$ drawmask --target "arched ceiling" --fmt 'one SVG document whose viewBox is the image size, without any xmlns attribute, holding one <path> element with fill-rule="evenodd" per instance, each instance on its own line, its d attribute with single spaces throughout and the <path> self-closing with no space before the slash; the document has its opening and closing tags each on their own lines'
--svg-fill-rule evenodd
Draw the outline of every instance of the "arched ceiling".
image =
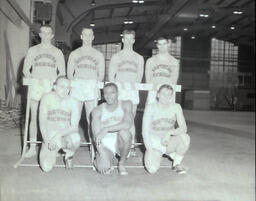
<svg viewBox="0 0 256 201">
<path fill-rule="evenodd" d="M 62 27 L 62 31 L 71 33 L 71 41 L 79 40 L 81 28 L 90 26 L 90 23 L 94 23 L 95 44 L 115 42 L 119 42 L 121 38 L 120 35 L 124 29 L 132 29 L 136 31 L 136 49 L 151 48 L 154 40 L 160 35 L 164 35 L 171 38 L 172 37 L 185 35 L 199 37 L 213 37 L 233 42 L 239 44 L 254 45 L 255 37 L 255 13 L 254 8 L 255 4 L 255 0 L 144 0 L 144 3 L 132 3 L 132 0 L 95 0 L 96 6 L 91 5 L 92 0 L 60 0 L 58 5 L 56 27 Z M 240 15 L 233 14 L 233 11 L 239 9 L 244 13 Z M 209 17 L 200 17 L 199 13 L 207 13 Z M 124 20 L 132 20 L 133 24 L 124 24 Z M 230 29 L 232 25 L 236 28 L 234 30 Z M 213 24 L 217 28 L 212 28 Z"/>
</svg>

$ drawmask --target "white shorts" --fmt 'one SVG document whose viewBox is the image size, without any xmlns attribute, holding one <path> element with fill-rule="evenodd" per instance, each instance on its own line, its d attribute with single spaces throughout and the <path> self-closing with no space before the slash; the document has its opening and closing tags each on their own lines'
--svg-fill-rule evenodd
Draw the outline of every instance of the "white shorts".
<svg viewBox="0 0 256 201">
<path fill-rule="evenodd" d="M 118 99 L 123 101 L 125 100 L 129 100 L 135 105 L 139 104 L 139 91 L 130 89 L 130 86 L 127 82 L 125 86 L 126 88 L 119 83 L 117 83 L 118 89 L 118 95 L 119 93 Z"/>
<path fill-rule="evenodd" d="M 100 97 L 100 91 L 96 80 L 88 80 L 74 79 L 71 83 L 71 88 L 70 95 L 80 101 L 89 101 L 98 100 Z"/>
<path fill-rule="evenodd" d="M 118 136 L 117 132 L 113 133 L 109 133 L 103 137 L 103 139 L 101 141 L 102 145 L 106 148 L 108 149 L 115 154 L 117 153 L 118 155 L 117 148 L 117 134 Z"/>
<path fill-rule="evenodd" d="M 52 91 L 54 81 L 53 80 L 39 79 L 31 79 L 30 82 L 30 98 L 33 100 L 40 101 L 40 100 L 43 95 Z"/>
<path fill-rule="evenodd" d="M 153 136 L 151 136 L 150 139 L 152 148 L 155 150 L 159 151 L 163 154 L 165 154 L 167 150 L 167 147 L 162 145 L 161 142 L 161 138 Z"/>
</svg>

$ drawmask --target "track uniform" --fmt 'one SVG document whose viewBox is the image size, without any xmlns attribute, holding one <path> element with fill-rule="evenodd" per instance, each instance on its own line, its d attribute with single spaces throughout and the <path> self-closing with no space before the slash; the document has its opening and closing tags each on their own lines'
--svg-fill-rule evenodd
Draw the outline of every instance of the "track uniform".
<svg viewBox="0 0 256 201">
<path fill-rule="evenodd" d="M 156 101 L 156 93 L 160 86 L 164 84 L 167 84 L 176 85 L 177 83 L 178 78 L 179 74 L 179 61 L 172 56 L 170 55 L 169 54 L 168 58 L 162 58 L 158 55 L 153 56 L 147 60 L 146 65 L 146 82 L 154 85 L 154 90 L 148 92 L 147 104 L 155 103 Z"/>
<path fill-rule="evenodd" d="M 44 94 L 50 92 L 52 89 L 53 83 L 57 77 L 57 70 L 59 75 L 65 75 L 65 62 L 63 54 L 60 50 L 52 45 L 46 47 L 40 44 L 37 45 L 30 48 L 29 49 L 24 62 L 24 67 L 23 72 L 26 77 L 31 77 L 30 90 L 30 96 L 32 100 L 39 101 Z M 32 66 L 32 71 L 30 75 L 30 69 Z"/>
<path fill-rule="evenodd" d="M 103 54 L 94 48 L 89 47 L 87 48 L 81 47 L 71 52 L 69 57 L 68 64 L 68 75 L 69 79 L 73 79 L 72 83 L 71 96 L 81 101 L 92 101 L 100 98 L 100 91 L 97 85 L 97 81 L 102 81 L 104 76 L 105 67 Z"/>
<path fill-rule="evenodd" d="M 68 129 L 71 125 L 71 121 L 75 119 L 75 121 L 79 121 L 77 108 L 76 105 L 78 104 L 76 100 L 69 96 L 65 99 L 61 99 L 54 93 L 56 92 L 52 92 L 42 97 L 43 104 L 47 104 L 47 113 L 45 114 L 47 117 L 47 121 L 45 122 L 45 126 L 48 133 L 47 140 L 44 137 L 42 147 L 40 154 L 40 163 L 43 168 L 47 170 L 52 168 L 56 161 L 56 156 L 58 151 L 62 148 L 66 153 L 67 157 L 73 156 L 76 150 L 80 144 L 80 135 L 77 133 L 73 133 L 63 136 L 60 135 L 57 139 L 57 149 L 53 150 L 48 149 L 49 143 L 54 135 L 58 135 L 58 130 Z"/>
<path fill-rule="evenodd" d="M 134 84 L 135 83 L 140 83 L 142 79 L 144 68 L 144 60 L 142 56 L 137 53 L 133 51 L 127 50 L 121 50 L 121 51 L 113 55 L 110 61 L 109 68 L 109 81 L 120 83 L 118 84 L 119 92 L 119 100 L 130 100 L 136 106 L 139 102 L 139 92 L 134 88 L 128 89 L 121 84 L 121 82 Z"/>
<path fill-rule="evenodd" d="M 159 107 L 158 103 L 147 105 L 144 114 L 145 118 L 149 118 L 149 123 L 147 123 L 147 127 L 149 125 L 151 126 L 148 128 L 143 127 L 144 130 L 143 133 L 148 136 L 146 140 L 144 135 L 144 141 L 146 146 L 145 165 L 149 172 L 154 173 L 159 169 L 162 157 L 163 154 L 167 154 L 176 162 L 180 164 L 181 161 L 190 144 L 190 138 L 188 134 L 184 133 L 179 133 L 181 134 L 171 136 L 175 129 L 175 124 L 177 120 L 177 110 L 179 110 L 180 106 L 179 104 L 172 104 L 165 108 L 164 110 Z M 167 146 L 162 145 L 162 141 L 166 135 L 170 135 L 169 141 Z M 187 127 L 181 123 L 180 123 L 179 128 Z M 182 122 L 183 120 L 179 121 Z"/>
<path fill-rule="evenodd" d="M 106 127 L 115 125 L 121 122 L 124 116 L 124 112 L 122 108 L 121 101 L 119 101 L 118 106 L 113 112 L 108 111 L 106 108 L 106 104 L 104 103 L 103 102 L 102 109 L 101 118 L 100 120 L 102 124 L 103 127 Z M 103 137 L 102 141 L 102 145 L 108 149 L 114 153 L 112 154 L 118 154 L 117 143 L 117 136 L 118 132 L 112 132 L 114 133 L 109 133 L 105 136 Z"/>
</svg>

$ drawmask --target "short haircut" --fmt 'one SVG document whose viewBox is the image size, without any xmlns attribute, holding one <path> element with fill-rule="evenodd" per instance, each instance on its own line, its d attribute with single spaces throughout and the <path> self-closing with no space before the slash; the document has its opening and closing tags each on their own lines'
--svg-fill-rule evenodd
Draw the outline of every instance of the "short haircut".
<svg viewBox="0 0 256 201">
<path fill-rule="evenodd" d="M 68 80 L 69 81 L 69 79 L 67 78 L 68 77 L 63 75 L 58 77 L 57 78 L 55 82 L 54 81 L 55 86 L 57 84 L 59 80 Z"/>
<path fill-rule="evenodd" d="M 108 82 L 110 83 L 105 84 L 103 90 L 103 92 L 105 88 L 110 87 L 114 87 L 118 93 L 118 88 L 116 84 L 112 82 Z"/>
<path fill-rule="evenodd" d="M 127 30 L 127 29 L 123 31 L 123 36 L 126 35 L 133 35 L 135 39 L 135 31 L 133 30 Z"/>
<path fill-rule="evenodd" d="M 173 93 L 173 87 L 172 86 L 167 84 L 163 84 L 163 86 L 162 84 L 158 90 L 158 93 L 160 93 L 162 89 L 167 89 L 172 91 Z"/>
<path fill-rule="evenodd" d="M 49 24 L 44 24 L 46 25 L 42 25 L 40 28 L 40 32 L 42 28 L 49 28 L 53 31 L 52 25 L 51 27 Z"/>
<path fill-rule="evenodd" d="M 164 36 L 161 36 L 156 39 L 156 43 L 161 40 L 166 40 L 168 43 L 168 38 Z"/>
<path fill-rule="evenodd" d="M 93 29 L 90 27 L 83 27 L 81 33 L 85 30 L 87 30 L 85 29 L 89 30 L 93 32 Z"/>
</svg>

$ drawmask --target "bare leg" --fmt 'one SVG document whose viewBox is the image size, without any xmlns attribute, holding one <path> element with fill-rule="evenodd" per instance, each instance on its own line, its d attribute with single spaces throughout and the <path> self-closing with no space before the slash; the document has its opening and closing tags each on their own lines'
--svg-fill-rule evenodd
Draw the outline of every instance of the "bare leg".
<svg viewBox="0 0 256 201">
<path fill-rule="evenodd" d="M 169 143 L 167 147 L 167 153 L 173 160 L 173 168 L 177 173 L 181 174 L 186 172 L 186 170 L 185 168 L 181 166 L 181 162 L 183 159 L 185 154 L 189 148 L 190 143 L 190 139 L 189 135 L 185 134 L 179 134 L 181 135 L 171 137 Z"/>
<path fill-rule="evenodd" d="M 72 161 L 73 155 L 74 155 L 76 151 L 80 146 L 81 139 L 79 133 L 73 133 L 67 136 L 63 137 L 62 144 L 63 151 L 65 152 L 65 163 L 66 169 L 71 169 L 72 167 Z"/>
<path fill-rule="evenodd" d="M 152 174 L 156 173 L 160 167 L 162 156 L 163 154 L 159 151 L 154 149 L 148 150 L 147 148 L 145 155 L 145 165 L 148 172 Z"/>
<path fill-rule="evenodd" d="M 125 168 L 124 163 L 129 153 L 131 147 L 132 139 L 131 133 L 127 130 L 120 130 L 118 134 L 118 145 L 120 156 L 119 167 L 119 171 L 121 175 L 125 175 L 128 174 L 128 173 Z"/>
<path fill-rule="evenodd" d="M 31 100 L 30 105 L 30 109 L 31 115 L 29 127 L 29 140 L 32 142 L 36 142 L 37 140 L 37 133 L 38 127 L 37 122 L 38 108 L 39 102 L 35 100 Z M 26 158 L 28 158 L 36 155 L 36 143 L 30 143 L 30 147 L 28 151 L 25 155 Z"/>
<path fill-rule="evenodd" d="M 135 134 L 136 136 L 135 124 L 133 124 L 130 131 L 131 131 L 132 137 L 132 144 L 136 143 L 135 142 Z M 135 118 L 137 109 L 137 104 L 134 104 L 133 107 L 133 118 Z"/>
<path fill-rule="evenodd" d="M 90 121 L 90 116 L 92 111 L 96 106 L 96 100 L 92 101 L 85 101 L 84 104 L 86 111 L 86 118 L 88 125 L 88 133 L 89 135 Z"/>
<path fill-rule="evenodd" d="M 48 143 L 43 143 L 41 149 L 39 159 L 40 157 L 40 165 L 41 169 L 45 172 L 47 172 L 51 171 L 56 162 L 56 158 L 58 151 L 58 149 L 53 150 L 49 150 L 48 147 Z"/>
<path fill-rule="evenodd" d="M 102 145 L 97 146 L 97 151 L 96 156 L 94 161 L 94 165 L 97 171 L 102 174 L 108 174 L 111 169 L 112 165 L 112 163 L 114 156 L 113 152 L 112 152 L 105 147 L 101 144 Z"/>
</svg>

